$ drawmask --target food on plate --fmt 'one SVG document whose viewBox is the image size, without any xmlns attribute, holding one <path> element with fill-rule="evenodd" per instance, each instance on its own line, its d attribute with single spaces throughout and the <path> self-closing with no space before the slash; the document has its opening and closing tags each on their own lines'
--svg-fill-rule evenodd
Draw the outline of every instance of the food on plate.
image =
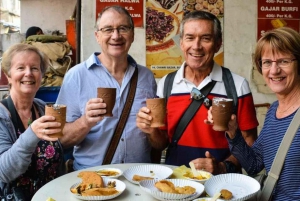
<svg viewBox="0 0 300 201">
<path fill-rule="evenodd" d="M 147 7 L 146 12 L 146 40 L 150 41 L 163 42 L 166 37 L 174 30 L 174 24 L 173 26 L 174 18 L 170 15 L 165 15 L 165 12 L 163 12 Z"/>
<path fill-rule="evenodd" d="M 112 195 L 117 193 L 119 192 L 115 189 L 116 185 L 116 183 L 114 180 L 113 182 L 109 181 L 105 187 L 105 185 L 102 177 L 95 172 L 93 171 L 83 171 L 78 174 L 78 175 L 82 180 L 82 182 L 77 186 L 71 189 L 71 193 L 79 194 L 83 196 L 105 196 Z"/>
<path fill-rule="evenodd" d="M 155 183 L 155 187 L 159 189 L 161 191 L 167 193 L 173 193 L 178 194 L 178 193 L 175 189 L 175 187 L 173 183 L 169 181 L 165 180 L 161 180 L 161 181 Z"/>
<path fill-rule="evenodd" d="M 194 194 L 196 191 L 196 189 L 190 186 L 185 186 L 181 187 L 175 187 L 175 190 L 180 194 Z"/>
<path fill-rule="evenodd" d="M 138 175 L 134 175 L 132 179 L 133 181 L 137 181 L 150 180 L 154 179 L 155 178 L 149 177 L 147 177 Z"/>
<path fill-rule="evenodd" d="M 97 171 L 95 172 L 101 176 L 115 176 L 119 174 L 119 172 L 113 170 L 109 170 L 108 168 L 108 170 L 104 169 L 102 170 Z"/>
<path fill-rule="evenodd" d="M 193 179 L 200 180 L 208 179 L 208 177 L 206 177 L 203 175 L 202 174 L 195 176 L 194 175 L 191 171 L 187 171 L 184 175 L 183 173 L 183 176 L 186 177 Z"/>
<path fill-rule="evenodd" d="M 102 177 L 97 174 L 96 172 L 92 171 L 83 171 L 79 173 L 78 176 L 79 177 L 83 180 L 82 181 L 81 185 L 84 186 L 92 185 L 94 188 L 99 187 L 97 188 L 102 187 L 104 187 L 104 183 Z"/>
<path fill-rule="evenodd" d="M 187 0 L 189 1 L 184 1 L 183 6 L 184 15 L 185 15 L 195 10 L 201 10 L 212 13 L 218 17 L 223 17 L 224 11 L 224 0 L 208 0 L 210 1 L 204 0 L 196 0 L 195 2 L 192 0 Z"/>
<path fill-rule="evenodd" d="M 165 9 L 169 9 L 175 4 L 179 1 L 177 0 L 155 0 L 160 3 L 161 6 Z"/>
<path fill-rule="evenodd" d="M 230 200 L 232 198 L 232 194 L 229 190 L 223 189 L 220 191 L 221 195 L 220 197 L 223 199 L 228 200 Z"/>
<path fill-rule="evenodd" d="M 106 188 L 94 188 L 83 191 L 81 195 L 84 196 L 100 196 L 98 195 L 105 196 L 109 196 L 115 194 L 119 193 L 118 192 L 115 188 L 108 187 Z"/>
<path fill-rule="evenodd" d="M 196 191 L 196 189 L 190 186 L 176 187 L 175 186 L 172 182 L 166 180 L 163 180 L 156 182 L 155 185 L 156 188 L 165 193 L 183 194 L 194 194 Z"/>
</svg>

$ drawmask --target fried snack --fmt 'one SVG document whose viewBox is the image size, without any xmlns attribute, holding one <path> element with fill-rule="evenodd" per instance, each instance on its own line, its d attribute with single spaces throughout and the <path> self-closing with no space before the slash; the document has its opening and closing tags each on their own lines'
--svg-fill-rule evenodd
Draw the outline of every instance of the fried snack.
<svg viewBox="0 0 300 201">
<path fill-rule="evenodd" d="M 161 191 L 167 193 L 173 193 L 178 194 L 178 193 L 175 189 L 175 187 L 173 183 L 169 181 L 165 180 L 161 180 L 161 181 L 155 183 L 155 187 L 159 189 Z"/>
<path fill-rule="evenodd" d="M 226 200 L 230 200 L 232 198 L 232 194 L 229 190 L 223 189 L 220 191 L 221 195 L 220 197 Z"/>
<path fill-rule="evenodd" d="M 104 183 L 102 177 L 97 174 L 96 172 L 92 171 L 83 171 L 79 173 L 78 176 L 79 177 L 82 179 L 82 183 L 80 184 L 82 187 L 86 187 L 90 185 L 92 185 L 92 188 L 97 188 L 104 187 Z"/>
<path fill-rule="evenodd" d="M 196 189 L 190 186 L 186 186 L 182 187 L 176 187 L 175 190 L 180 194 L 194 194 L 196 191 Z"/>
<path fill-rule="evenodd" d="M 109 196 L 115 194 L 119 193 L 118 192 L 115 188 L 91 188 L 93 189 L 89 189 L 82 192 L 82 196 Z"/>
<path fill-rule="evenodd" d="M 115 176 L 119 174 L 117 171 L 109 170 L 98 170 L 100 171 L 96 171 L 98 175 L 99 174 L 101 176 Z"/>
<path fill-rule="evenodd" d="M 155 179 L 151 177 L 146 177 L 138 175 L 134 175 L 132 180 L 135 181 L 151 180 Z"/>
</svg>

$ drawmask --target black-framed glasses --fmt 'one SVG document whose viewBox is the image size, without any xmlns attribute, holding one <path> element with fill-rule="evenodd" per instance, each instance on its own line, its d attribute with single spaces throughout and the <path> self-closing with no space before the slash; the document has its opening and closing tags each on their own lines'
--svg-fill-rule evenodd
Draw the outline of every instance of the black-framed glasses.
<svg viewBox="0 0 300 201">
<path fill-rule="evenodd" d="M 100 31 L 104 34 L 107 35 L 112 35 L 116 29 L 118 33 L 122 35 L 129 33 L 132 29 L 132 27 L 130 26 L 120 26 L 115 28 L 111 27 L 104 27 L 97 30 Z"/>
<path fill-rule="evenodd" d="M 269 59 L 264 59 L 260 60 L 260 67 L 263 69 L 270 69 L 271 67 L 273 62 L 275 62 L 277 67 L 281 68 L 285 68 L 290 66 L 293 61 L 297 60 L 298 59 L 282 58 L 280 59 L 278 59 L 274 61 Z"/>
<path fill-rule="evenodd" d="M 194 87 L 191 92 L 191 98 L 192 98 L 196 100 L 204 99 L 203 104 L 208 108 L 212 105 L 212 101 L 206 97 L 206 96 L 201 93 L 201 91 Z"/>
</svg>

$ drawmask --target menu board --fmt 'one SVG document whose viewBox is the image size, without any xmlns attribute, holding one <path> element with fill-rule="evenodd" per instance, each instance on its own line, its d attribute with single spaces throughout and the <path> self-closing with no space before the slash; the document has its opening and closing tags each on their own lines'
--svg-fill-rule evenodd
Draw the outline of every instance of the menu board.
<svg viewBox="0 0 300 201">
<path fill-rule="evenodd" d="M 144 7 L 144 1 L 142 0 L 96 0 L 96 20 L 98 16 L 98 15 L 101 11 L 104 8 L 108 6 L 118 5 L 124 7 L 130 14 L 133 19 L 135 28 L 136 27 L 143 27 L 143 19 L 144 11 L 143 13 Z"/>
<path fill-rule="evenodd" d="M 285 26 L 290 27 L 299 32 L 300 32 L 300 0 L 258 0 L 258 15 L 257 28 L 258 26 L 257 33 L 257 39 L 258 39 L 268 30 Z"/>
</svg>

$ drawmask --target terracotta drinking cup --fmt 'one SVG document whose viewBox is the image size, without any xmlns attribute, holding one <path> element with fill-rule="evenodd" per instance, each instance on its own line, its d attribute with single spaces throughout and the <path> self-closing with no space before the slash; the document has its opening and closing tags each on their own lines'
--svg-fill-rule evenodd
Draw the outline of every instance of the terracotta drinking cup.
<svg viewBox="0 0 300 201">
<path fill-rule="evenodd" d="M 149 115 L 153 118 L 151 122 L 151 127 L 158 127 L 165 126 L 165 121 L 166 109 L 165 98 L 155 98 L 153 99 L 147 99 L 146 101 L 146 105 L 150 110 L 150 111 Z"/>
<path fill-rule="evenodd" d="M 116 88 L 97 88 L 97 97 L 103 99 L 107 106 L 106 107 L 106 112 L 103 116 L 113 117 L 113 113 L 112 112 L 115 104 L 116 98 Z"/>
<path fill-rule="evenodd" d="M 50 116 L 54 116 L 55 118 L 54 122 L 60 122 L 61 124 L 60 129 L 61 127 L 61 132 L 49 135 L 50 137 L 57 138 L 55 137 L 59 138 L 63 136 L 63 132 L 62 132 L 66 122 L 66 105 L 52 104 L 54 105 L 46 105 L 45 108 L 45 115 Z"/>
<path fill-rule="evenodd" d="M 212 103 L 212 114 L 214 123 L 213 128 L 216 131 L 227 131 L 228 129 L 228 124 L 230 120 L 232 114 L 233 104 L 233 99 L 229 99 L 217 97 L 214 97 Z"/>
</svg>

